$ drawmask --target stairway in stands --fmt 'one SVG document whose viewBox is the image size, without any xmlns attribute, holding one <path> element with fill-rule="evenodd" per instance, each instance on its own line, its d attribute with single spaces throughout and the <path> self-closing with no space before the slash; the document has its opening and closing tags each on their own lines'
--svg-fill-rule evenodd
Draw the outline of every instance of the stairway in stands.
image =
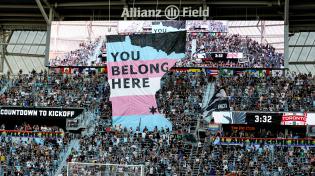
<svg viewBox="0 0 315 176">
<path fill-rule="evenodd" d="M 197 130 L 198 126 L 197 128 L 198 120 L 199 119 L 194 119 L 190 120 L 190 133 L 195 135 L 196 137 Z"/>
<path fill-rule="evenodd" d="M 82 134 L 84 136 L 91 136 L 93 133 L 94 135 L 95 129 L 97 125 L 98 116 L 95 113 L 88 111 L 84 113 L 84 118 L 85 118 L 82 125 L 83 129 Z"/>
<path fill-rule="evenodd" d="M 215 90 L 215 82 L 209 82 L 206 88 L 203 98 L 202 104 L 202 108 L 205 108 L 210 100 L 214 94 Z"/>
<path fill-rule="evenodd" d="M 60 160 L 60 162 L 57 169 L 55 173 L 55 176 L 57 176 L 62 173 L 63 168 L 65 167 L 67 163 L 67 159 L 71 153 L 72 149 L 74 149 L 78 150 L 79 146 L 79 140 L 77 139 L 72 139 L 69 145 L 68 146 L 67 150 L 63 153 L 60 155 L 62 156 Z"/>
<path fill-rule="evenodd" d="M 179 172 L 180 176 L 186 176 L 188 173 L 187 165 L 191 162 L 189 161 L 180 160 L 179 163 L 180 168 L 178 169 L 180 169 Z M 185 143 L 183 149 L 184 154 L 187 158 L 188 156 L 188 160 L 191 157 L 192 153 L 192 144 Z M 184 166 L 184 162 L 186 162 L 186 167 L 181 167 Z"/>
<path fill-rule="evenodd" d="M 200 173 L 199 172 L 200 163 L 195 160 L 198 158 L 198 151 L 199 153 L 198 148 L 197 146 L 193 146 L 191 152 L 191 156 L 190 160 L 191 158 L 191 163 L 193 163 L 192 168 L 192 176 L 196 176 Z"/>
<path fill-rule="evenodd" d="M 202 106 L 203 109 L 207 108 L 209 102 L 213 96 L 215 92 L 215 82 L 209 82 L 207 86 L 203 97 Z M 208 122 L 210 122 L 210 118 L 208 113 L 209 113 L 208 111 L 204 111 L 202 116 L 204 117 L 202 118 Z"/>
<path fill-rule="evenodd" d="M 13 80 L 9 80 L 6 84 L 6 85 L 1 88 L 0 93 L 1 94 L 3 94 L 5 91 L 13 86 Z"/>
</svg>

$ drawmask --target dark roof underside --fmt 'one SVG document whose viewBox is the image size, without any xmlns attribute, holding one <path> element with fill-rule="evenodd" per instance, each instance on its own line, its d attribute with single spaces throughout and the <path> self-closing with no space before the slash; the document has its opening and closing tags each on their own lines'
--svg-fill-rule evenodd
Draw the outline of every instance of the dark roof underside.
<svg viewBox="0 0 315 176">
<path fill-rule="evenodd" d="M 284 20 L 284 16 L 285 0 L 244 0 L 240 1 L 232 0 L 183 0 L 179 1 L 163 0 L 113 0 L 109 1 L 101 0 L 92 0 L 88 1 L 78 0 L 40 0 L 47 15 L 51 9 L 54 14 L 53 20 L 62 20 L 66 21 L 73 20 L 124 20 L 121 16 L 123 7 L 140 7 L 143 9 L 155 9 L 158 2 L 158 8 L 164 9 L 167 6 L 171 4 L 185 6 L 197 7 L 202 6 L 205 2 L 210 8 L 210 17 L 207 19 L 218 20 L 255 20 L 259 19 L 274 20 Z M 0 0 L 0 27 L 13 29 L 38 30 L 46 30 L 46 22 L 35 0 Z M 311 0 L 291 0 L 289 6 L 289 32 L 310 31 L 315 31 L 315 1 Z M 136 20 L 145 20 L 141 18 L 133 19 Z M 109 16 L 109 4 L 110 6 L 110 19 Z"/>
</svg>

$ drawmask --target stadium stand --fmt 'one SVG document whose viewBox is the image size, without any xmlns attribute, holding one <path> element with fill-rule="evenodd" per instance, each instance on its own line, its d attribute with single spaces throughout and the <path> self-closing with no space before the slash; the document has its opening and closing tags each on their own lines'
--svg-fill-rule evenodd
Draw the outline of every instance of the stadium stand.
<svg viewBox="0 0 315 176">
<path fill-rule="evenodd" d="M 314 111 L 314 105 L 313 105 L 315 89 L 314 85 L 315 77 L 311 73 L 307 74 L 302 74 L 290 73 L 283 76 L 278 76 L 274 77 L 266 75 L 259 77 L 253 77 L 246 75 L 242 75 L 234 77 L 220 77 L 217 84 L 217 88 L 221 87 L 225 87 L 231 108 L 236 111 L 297 111 L 295 112 Z"/>
<path fill-rule="evenodd" d="M 274 136 L 270 136 L 270 131 L 265 135 L 255 136 L 254 133 L 241 131 L 232 133 L 218 131 L 203 138 L 195 138 L 203 122 L 202 115 L 203 100 L 208 84 L 215 83 L 214 91 L 224 88 L 231 111 L 292 111 L 305 112 L 314 111 L 315 91 L 315 77 L 311 74 L 300 74 L 292 73 L 273 75 L 264 74 L 257 78 L 246 74 L 240 74 L 236 76 L 224 76 L 210 77 L 203 72 L 171 71 L 162 78 L 161 88 L 156 94 L 159 112 L 164 114 L 173 122 L 173 130 L 165 129 L 149 131 L 145 128 L 143 130 L 111 125 L 111 104 L 109 100 L 109 87 L 106 74 L 94 72 L 86 73 L 80 71 L 59 73 L 55 70 L 36 72 L 35 70 L 26 75 L 21 69 L 18 75 L 3 75 L 1 81 L 2 90 L 0 105 L 5 106 L 32 107 L 58 107 L 71 108 L 80 107 L 85 109 L 92 118 L 82 134 L 75 135 L 71 132 L 55 127 L 25 123 L 12 129 L 2 125 L 2 130 L 32 131 L 41 132 L 64 132 L 63 138 L 54 139 L 50 138 L 20 138 L 2 137 L 1 154 L 2 158 L 1 173 L 8 175 L 52 175 L 57 174 L 66 175 L 68 170 L 66 162 L 93 163 L 113 163 L 123 165 L 145 165 L 145 175 L 253 175 L 302 175 L 313 173 L 314 169 L 311 164 L 314 158 L 314 150 L 308 147 L 256 145 L 246 144 L 240 145 L 218 145 L 215 139 L 222 137 L 294 137 L 281 134 Z M 283 55 L 276 53 L 274 48 L 268 45 L 262 45 L 248 38 L 242 38 L 238 35 L 225 35 L 213 36 L 208 33 L 200 33 L 188 36 L 197 40 L 197 48 L 210 52 L 222 51 L 227 52 L 239 52 L 251 54 L 255 59 L 244 65 L 224 65 L 207 63 L 199 64 L 190 60 L 178 62 L 177 66 L 192 66 L 196 67 L 205 66 L 218 67 L 222 66 L 243 67 L 280 67 L 283 62 Z M 55 60 L 57 65 L 67 63 L 82 65 L 86 65 L 86 58 L 95 54 L 94 48 L 101 42 L 97 39 L 95 43 L 80 43 L 80 49 L 66 54 L 63 58 Z M 99 168 L 78 165 L 76 169 L 71 170 L 71 175 L 91 175 L 132 173 L 136 175 L 141 171 L 135 167 L 128 171 L 124 168 L 117 167 Z M 100 50 L 105 50 L 103 45 Z M 192 46 L 188 42 L 188 48 Z"/>
<path fill-rule="evenodd" d="M 87 42 L 83 42 L 79 44 L 79 49 L 70 52 L 65 54 L 61 57 L 57 57 L 54 59 L 52 59 L 50 65 L 53 66 L 58 66 L 62 65 L 67 66 L 76 66 L 80 65 L 81 66 L 85 66 L 89 65 L 88 62 L 89 58 L 94 56 L 95 55 L 99 56 L 100 52 L 103 50 L 105 43 L 101 41 L 101 36 L 94 41 Z M 98 51 L 97 45 L 101 45 L 101 49 L 100 47 Z"/>
<path fill-rule="evenodd" d="M 106 77 L 101 75 L 85 75 L 81 74 L 75 75 L 49 74 L 46 72 L 42 72 L 38 73 L 34 72 L 31 74 L 24 74 L 18 75 L 12 79 L 12 85 L 2 94 L 1 99 L 1 105 L 15 106 L 32 107 L 52 107 L 56 106 L 69 107 L 82 107 L 91 109 L 97 109 L 99 105 L 105 97 L 106 81 L 105 82 Z"/>
<path fill-rule="evenodd" d="M 187 58 L 182 61 L 177 63 L 177 66 L 185 66 L 194 67 L 198 66 L 205 67 L 230 67 L 265 68 L 279 68 L 283 67 L 284 63 L 284 58 L 283 54 L 275 51 L 275 48 L 268 44 L 261 44 L 247 36 L 241 36 L 238 34 L 233 34 L 219 33 L 219 36 L 217 33 L 203 32 L 191 32 L 188 34 L 187 45 Z M 222 61 L 216 61 L 210 56 L 205 56 L 198 58 L 203 61 L 197 61 L 198 54 L 212 53 L 242 53 L 248 58 L 248 62 Z M 196 52 L 192 53 L 192 41 L 196 39 L 196 46 L 195 51 Z"/>
<path fill-rule="evenodd" d="M 236 173 L 236 174 L 265 175 L 276 174 L 280 175 L 312 173 L 313 168 L 310 164 L 314 155 L 312 148 L 304 147 L 282 147 L 263 145 L 257 147 L 253 145 L 235 146 L 215 145 L 211 139 L 216 135 L 209 135 L 205 140 L 191 139 L 190 133 L 195 135 L 200 112 L 203 93 L 208 82 L 212 80 L 203 74 L 193 74 L 185 72 L 171 72 L 163 78 L 162 89 L 157 93 L 159 110 L 167 115 L 172 121 L 174 125 L 173 132 L 166 129 L 159 131 L 155 130 L 151 132 L 145 130 L 121 128 L 121 126 L 111 127 L 109 119 L 111 113 L 107 113 L 107 119 L 96 119 L 94 129 L 91 135 L 74 136 L 66 132 L 64 138 L 56 140 L 46 140 L 2 138 L 1 152 L 5 163 L 2 167 L 8 174 L 41 175 L 52 175 L 57 169 L 63 153 L 67 150 L 72 138 L 79 139 L 79 148 L 72 148 L 66 161 L 77 162 L 116 163 L 123 164 L 144 164 L 147 175 L 181 175 L 197 173 L 204 175 Z M 69 75 L 41 73 L 35 73 L 27 75 L 23 74 L 12 79 L 13 84 L 4 93 L 2 99 L 3 105 L 38 106 L 55 106 L 84 107 L 93 112 L 110 111 L 99 108 L 105 108 L 100 102 L 93 99 L 104 99 L 108 100 L 108 92 L 106 88 L 106 78 L 103 74 L 87 75 L 75 74 Z M 286 90 L 286 98 L 295 91 L 296 101 L 292 102 L 287 101 L 283 103 L 291 110 L 308 111 L 313 110 L 314 92 L 309 92 L 314 89 L 314 78 L 311 74 L 307 75 L 293 75 L 283 76 L 255 78 L 237 76 L 230 78 L 218 77 L 216 84 L 225 86 L 230 100 L 230 104 L 233 109 L 242 108 L 247 111 L 263 110 L 269 106 L 268 100 L 272 101 L 274 96 L 278 97 L 281 93 L 276 90 Z M 26 125 L 14 128 L 15 130 L 50 131 L 54 128 Z M 261 101 L 261 109 L 255 104 L 263 94 L 267 102 Z M 279 97 L 279 108 L 276 101 L 273 111 L 283 111 Z M 102 172 L 99 170 L 90 171 L 86 167 L 79 175 L 91 172 Z M 54 95 L 50 98 L 44 99 L 33 99 L 42 95 Z M 276 91 L 268 96 L 262 92 L 272 90 Z M 244 103 L 245 99 L 253 100 L 254 104 Z M 242 97 L 238 102 L 236 97 Z M 58 98 L 59 97 L 66 97 L 66 99 Z"/>
<path fill-rule="evenodd" d="M 202 5 L 211 7 L 209 20 L 191 20 L 186 27 L 187 33 L 185 58 L 179 61 L 161 79 L 160 89 L 155 94 L 158 112 L 171 122 L 172 128 L 156 128 L 150 130 L 145 126 L 141 127 L 141 117 L 138 128 L 127 128 L 121 125 L 113 125 L 110 79 L 107 68 L 107 60 L 106 35 L 128 35 L 153 33 L 152 23 L 160 24 L 157 18 L 151 18 L 152 21 L 138 21 L 146 18 L 132 18 L 129 28 L 119 29 L 129 18 L 122 19 L 120 8 L 164 9 L 170 2 L 142 1 L 121 1 L 113 0 L 108 2 L 99 0 L 87 1 L 37 0 L 33 2 L 10 0 L 3 0 L 0 5 L 0 94 L 0 176 L 186 176 L 297 176 L 315 176 L 315 119 L 315 74 L 314 70 L 315 34 L 304 30 L 314 30 L 314 4 L 303 0 L 290 2 L 289 9 L 289 0 L 267 1 L 180 1 L 178 7 Z M 245 113 L 277 114 L 279 124 L 262 122 L 258 114 L 258 120 L 250 124 Z M 56 115 L 42 117 L 41 115 L 21 115 L 29 109 L 33 111 L 51 109 L 59 113 L 71 111 L 73 118 Z M 183 30 L 176 20 L 164 21 L 167 27 Z M 218 112 L 227 118 L 217 123 L 213 112 Z M 239 113 L 242 119 L 234 121 L 233 114 Z M 52 21 L 56 20 L 58 32 L 54 31 Z M 218 107 L 220 101 L 227 102 L 227 106 Z M 61 31 L 62 25 L 67 26 L 68 32 Z M 289 118 L 287 125 L 281 122 L 283 118 Z M 51 58 L 48 47 L 54 48 Z M 160 46 L 157 52 L 163 51 L 165 46 Z M 55 36 L 54 40 L 49 41 L 49 35 Z M 231 19 L 231 23 L 220 19 Z M 289 13 L 292 20 L 289 27 Z M 254 20 L 249 22 L 236 20 Z M 8 114 L 13 120 L 7 120 Z M 283 20 L 278 23 L 272 20 Z M 77 31 L 73 30 L 82 27 Z"/>
</svg>

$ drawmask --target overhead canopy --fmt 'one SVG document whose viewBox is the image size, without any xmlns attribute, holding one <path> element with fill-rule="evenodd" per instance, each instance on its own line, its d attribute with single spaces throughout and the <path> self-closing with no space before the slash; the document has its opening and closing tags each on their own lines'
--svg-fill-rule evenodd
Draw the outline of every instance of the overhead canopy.
<svg viewBox="0 0 315 176">
<path fill-rule="evenodd" d="M 13 73 L 17 73 L 21 68 L 24 73 L 28 73 L 32 71 L 35 67 L 37 71 L 46 69 L 44 57 L 45 57 L 46 41 L 46 31 L 13 31 L 8 38 L 8 44 L 6 48 L 5 57 L 6 55 L 6 61 L 4 65 L 4 73 L 7 73 L 10 69 Z"/>
<path fill-rule="evenodd" d="M 289 39 L 289 56 L 288 54 L 289 62 L 289 67 L 291 71 L 308 73 L 309 72 L 315 74 L 315 32 L 299 32 L 301 33 L 296 33 L 292 36 Z"/>
<path fill-rule="evenodd" d="M 112 0 L 108 1 L 100 0 L 92 0 L 88 1 L 76 0 L 0 0 L 0 25 L 6 28 L 19 29 L 46 30 L 46 24 L 45 17 L 49 18 L 50 8 L 53 14 L 52 20 L 72 21 L 83 20 L 121 20 L 125 19 L 121 15 L 124 7 L 130 8 L 135 7 L 141 7 L 141 9 L 154 9 L 158 8 L 165 9 L 166 6 L 170 5 L 198 7 L 205 5 L 210 6 L 210 17 L 207 19 L 218 20 L 261 20 L 265 19 L 270 20 L 284 20 L 284 12 L 285 0 L 220 0 L 215 1 L 195 0 L 176 0 L 172 1 L 166 0 Z M 293 32 L 315 30 L 315 14 L 313 10 L 315 6 L 315 1 L 305 0 L 287 0 L 289 3 L 289 14 L 290 32 Z M 40 7 L 42 7 L 42 11 L 46 13 L 46 17 L 43 16 Z M 145 18 L 134 18 L 134 20 L 142 20 Z"/>
</svg>

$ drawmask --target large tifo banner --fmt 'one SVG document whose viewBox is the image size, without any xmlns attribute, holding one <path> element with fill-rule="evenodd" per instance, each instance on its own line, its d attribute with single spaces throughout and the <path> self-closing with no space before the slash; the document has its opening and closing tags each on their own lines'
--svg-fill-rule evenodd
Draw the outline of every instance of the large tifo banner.
<svg viewBox="0 0 315 176">
<path fill-rule="evenodd" d="M 286 125 L 315 125 L 315 113 L 307 112 L 301 113 L 303 112 L 255 112 L 233 111 L 216 111 L 212 113 L 212 115 L 215 123 L 222 124 L 265 124 Z"/>
<path fill-rule="evenodd" d="M 186 34 L 185 30 L 180 32 L 161 33 L 151 34 L 119 35 L 108 36 L 107 41 L 108 61 L 107 65 L 108 69 L 108 75 L 111 92 L 110 99 L 112 103 L 112 119 L 113 125 L 121 125 L 124 127 L 136 129 L 139 126 L 141 130 L 145 127 L 152 131 L 156 126 L 159 128 L 172 128 L 171 122 L 164 117 L 164 115 L 159 113 L 155 97 L 156 92 L 160 89 L 160 79 L 176 62 L 176 61 L 185 57 L 185 44 Z"/>
</svg>

